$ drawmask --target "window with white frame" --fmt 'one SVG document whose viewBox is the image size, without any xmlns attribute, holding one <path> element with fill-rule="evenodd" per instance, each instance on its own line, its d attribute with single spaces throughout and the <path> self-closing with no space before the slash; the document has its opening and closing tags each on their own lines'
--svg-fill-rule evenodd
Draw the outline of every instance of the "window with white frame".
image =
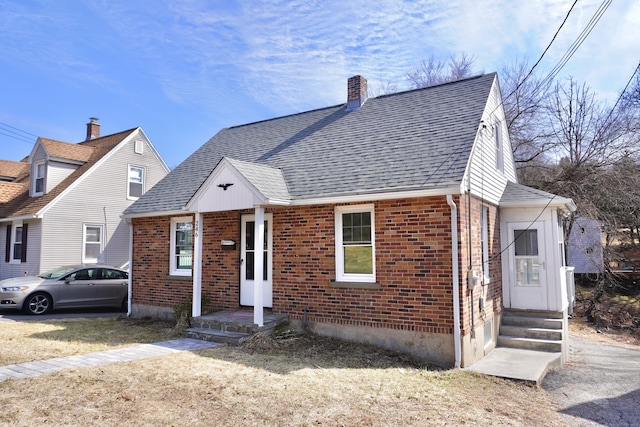
<svg viewBox="0 0 640 427">
<path fill-rule="evenodd" d="M 24 236 L 23 231 L 24 230 L 22 222 L 15 222 L 13 228 L 12 238 L 11 257 L 11 263 L 19 263 L 22 261 L 23 247 L 23 240 Z"/>
<path fill-rule="evenodd" d="M 100 259 L 103 249 L 103 233 L 104 227 L 101 225 L 88 225 L 84 224 L 83 241 L 83 258 L 82 256 L 83 263 L 98 263 Z"/>
<path fill-rule="evenodd" d="M 39 161 L 34 164 L 33 169 L 34 176 L 33 185 L 33 195 L 40 195 L 44 194 L 45 190 L 45 177 L 46 167 L 44 161 Z"/>
<path fill-rule="evenodd" d="M 180 217 L 171 219 L 171 228 L 170 275 L 179 275 L 190 276 L 192 273 L 193 249 L 193 219 L 190 217 Z"/>
<path fill-rule="evenodd" d="M 488 233 L 489 225 L 489 211 L 488 207 L 483 206 L 481 209 L 481 240 L 482 262 L 483 277 L 487 279 L 490 277 L 489 266 L 489 231 Z"/>
<path fill-rule="evenodd" d="M 374 218 L 374 205 L 356 205 L 354 206 L 339 206 L 335 208 L 336 268 L 336 281 L 357 282 L 375 282 L 375 241 Z"/>
<path fill-rule="evenodd" d="M 494 127 L 495 142 L 496 152 L 496 168 L 500 173 L 504 173 L 504 156 L 503 147 L 502 128 L 502 124 L 498 121 Z"/>
<path fill-rule="evenodd" d="M 128 190 L 127 197 L 130 199 L 136 199 L 142 196 L 144 191 L 144 187 L 145 169 L 142 167 L 129 165 L 128 174 Z"/>
</svg>

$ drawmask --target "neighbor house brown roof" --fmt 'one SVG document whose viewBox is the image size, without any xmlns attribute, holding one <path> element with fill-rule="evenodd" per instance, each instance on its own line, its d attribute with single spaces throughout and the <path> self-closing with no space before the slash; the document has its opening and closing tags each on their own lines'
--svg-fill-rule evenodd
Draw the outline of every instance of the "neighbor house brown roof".
<svg viewBox="0 0 640 427">
<path fill-rule="evenodd" d="M 89 161 L 94 150 L 92 147 L 86 145 L 69 143 L 45 138 L 40 137 L 39 139 L 45 147 L 51 158 L 65 159 L 85 162 Z"/>
<path fill-rule="evenodd" d="M 9 178 L 13 181 L 28 174 L 29 169 L 29 165 L 25 160 L 18 162 L 6 160 L 0 160 L 0 177 Z"/>
<path fill-rule="evenodd" d="M 30 216 L 36 215 L 40 210 L 53 200 L 86 172 L 98 161 L 133 132 L 136 128 L 118 133 L 74 144 L 44 138 L 40 139 L 51 157 L 85 162 L 53 189 L 42 196 L 34 197 L 29 197 L 29 174 L 22 180 L 19 188 L 15 182 L 0 183 L 0 219 L 7 218 Z"/>
</svg>

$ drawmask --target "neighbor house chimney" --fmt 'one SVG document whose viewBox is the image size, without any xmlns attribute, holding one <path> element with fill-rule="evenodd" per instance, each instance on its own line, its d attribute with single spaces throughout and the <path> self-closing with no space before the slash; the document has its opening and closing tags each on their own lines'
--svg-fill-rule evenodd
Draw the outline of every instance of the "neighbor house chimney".
<svg viewBox="0 0 640 427">
<path fill-rule="evenodd" d="M 99 119 L 95 117 L 91 117 L 89 123 L 87 123 L 87 128 L 86 139 L 87 141 L 92 139 L 99 138 L 100 136 L 100 125 L 98 122 Z"/>
<path fill-rule="evenodd" d="M 348 100 L 346 110 L 348 111 L 355 110 L 361 107 L 367 99 L 367 81 L 363 76 L 357 75 L 348 79 Z"/>
</svg>

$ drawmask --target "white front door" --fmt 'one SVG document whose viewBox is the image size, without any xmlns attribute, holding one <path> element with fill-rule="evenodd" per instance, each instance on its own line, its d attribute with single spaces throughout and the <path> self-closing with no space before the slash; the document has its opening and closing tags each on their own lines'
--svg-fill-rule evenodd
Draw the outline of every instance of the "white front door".
<svg viewBox="0 0 640 427">
<path fill-rule="evenodd" d="M 519 309 L 548 310 L 546 274 L 544 231 L 544 224 L 540 222 L 528 223 L 508 223 L 508 238 L 511 243 L 509 250 L 509 299 L 506 303 L 510 308 Z"/>
<path fill-rule="evenodd" d="M 266 212 L 265 217 L 265 227 L 264 246 L 262 251 L 256 251 L 255 244 L 255 215 L 243 215 L 241 222 L 241 241 L 240 304 L 244 306 L 254 306 L 254 261 L 256 256 L 263 256 L 263 307 L 272 308 L 272 214 Z"/>
</svg>

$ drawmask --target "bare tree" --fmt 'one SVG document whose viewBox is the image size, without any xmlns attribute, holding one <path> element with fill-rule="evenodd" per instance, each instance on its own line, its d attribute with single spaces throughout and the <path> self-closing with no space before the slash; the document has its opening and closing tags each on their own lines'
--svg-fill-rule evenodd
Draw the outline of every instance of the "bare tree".
<svg viewBox="0 0 640 427">
<path fill-rule="evenodd" d="M 411 88 L 416 89 L 444 83 L 470 77 L 474 74 L 473 65 L 476 59 L 463 53 L 458 57 L 453 55 L 447 60 L 441 60 L 437 59 L 432 54 L 427 61 L 423 60 L 419 66 L 413 69 L 406 74 L 406 78 L 410 83 Z"/>
<path fill-rule="evenodd" d="M 503 96 L 503 106 L 515 161 L 520 172 L 524 173 L 526 168 L 539 166 L 544 160 L 544 154 L 548 149 L 550 144 L 550 133 L 548 127 L 543 125 L 546 114 L 545 104 L 550 94 L 550 84 L 539 78 L 529 70 L 529 66 L 526 60 L 502 67 L 499 74 L 501 89 Z"/>
</svg>

